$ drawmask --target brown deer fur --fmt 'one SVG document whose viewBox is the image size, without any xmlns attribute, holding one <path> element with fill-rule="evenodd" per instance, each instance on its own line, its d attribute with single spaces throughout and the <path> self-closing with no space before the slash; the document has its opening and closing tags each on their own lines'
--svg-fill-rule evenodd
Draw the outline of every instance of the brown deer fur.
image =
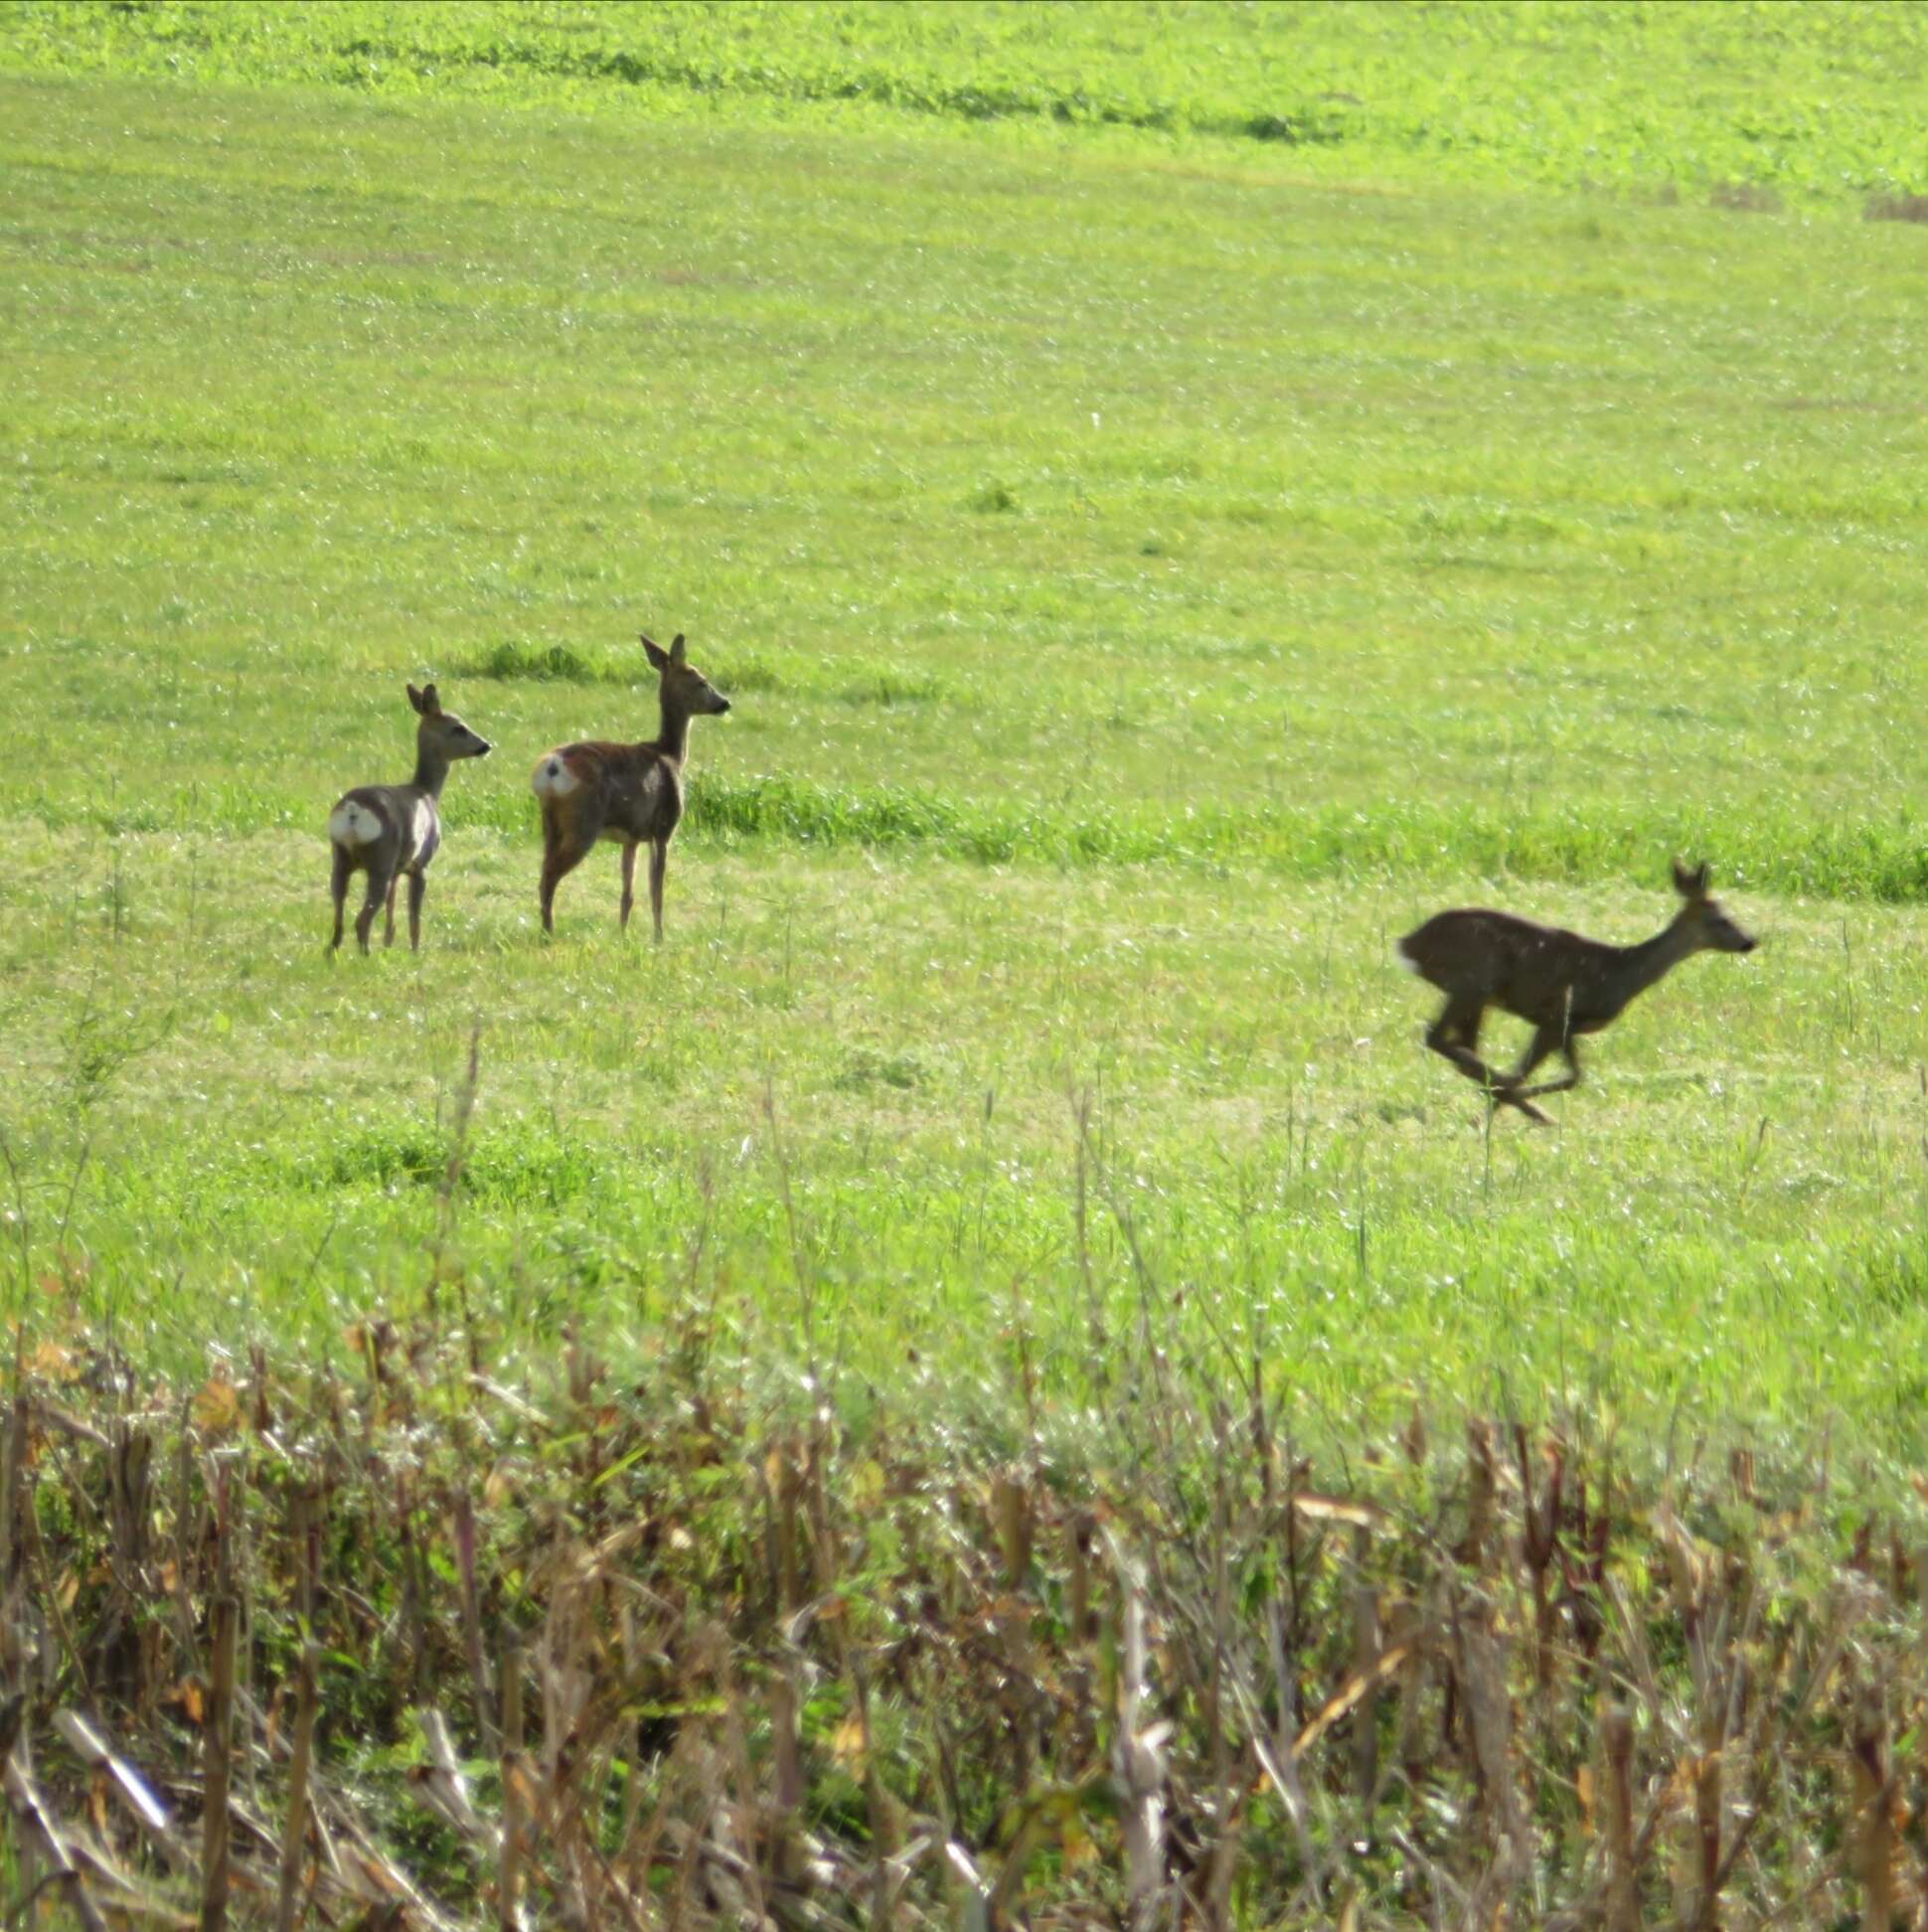
<svg viewBox="0 0 1928 1932">
<path fill-rule="evenodd" d="M 544 855 L 539 894 L 544 930 L 553 933 L 553 901 L 559 882 L 581 862 L 600 838 L 622 846 L 620 923 L 626 928 L 634 902 L 634 873 L 638 846 L 650 845 L 650 889 L 655 938 L 663 935 L 663 890 L 669 845 L 682 816 L 690 724 L 694 716 L 727 714 L 731 705 L 687 661 L 684 636 L 679 633 L 667 653 L 645 636 L 640 640 L 660 677 L 661 727 L 656 738 L 635 743 L 584 740 L 547 753 L 535 769 L 531 784 L 542 805 Z"/>
<path fill-rule="evenodd" d="M 377 908 L 387 901 L 385 944 L 394 943 L 396 890 L 402 875 L 407 876 L 410 948 L 417 949 L 426 869 L 439 847 L 441 835 L 438 800 L 452 760 L 486 755 L 493 747 L 455 716 L 442 710 L 434 683 L 421 690 L 406 686 L 409 702 L 418 716 L 416 769 L 408 784 L 355 788 L 341 798 L 327 821 L 333 856 L 334 928 L 329 950 L 339 949 L 343 939 L 345 898 L 351 874 L 359 870 L 367 874 L 367 895 L 355 925 L 361 951 L 368 953 L 370 931 Z"/>
<path fill-rule="evenodd" d="M 1542 1125 L 1551 1123 L 1531 1102 L 1538 1095 L 1574 1088 L 1582 1077 L 1574 1038 L 1603 1030 L 1641 993 L 1697 950 L 1749 953 L 1757 942 L 1734 923 L 1708 891 L 1709 869 L 1703 864 L 1690 874 L 1677 859 L 1672 877 L 1684 903 L 1666 929 L 1643 943 L 1619 947 L 1493 909 L 1459 909 L 1440 912 L 1397 942 L 1397 951 L 1408 968 L 1447 995 L 1446 1006 L 1426 1036 L 1426 1044 L 1467 1076 L 1485 1086 L 1494 1102 L 1515 1107 Z M 1476 1053 L 1484 1014 L 1490 1004 L 1530 1023 L 1535 1032 L 1513 1074 L 1496 1073 Z M 1529 1087 L 1524 1082 L 1553 1051 L 1561 1052 L 1569 1070 L 1564 1077 Z"/>
</svg>

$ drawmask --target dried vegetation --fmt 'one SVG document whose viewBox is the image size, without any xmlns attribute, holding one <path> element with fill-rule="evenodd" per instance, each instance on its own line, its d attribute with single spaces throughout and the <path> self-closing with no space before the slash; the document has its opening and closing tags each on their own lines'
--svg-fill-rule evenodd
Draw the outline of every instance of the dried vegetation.
<svg viewBox="0 0 1928 1932">
<path fill-rule="evenodd" d="M 1010 1431 L 770 1393 L 692 1317 L 631 1379 L 568 1344 L 551 1387 L 504 1387 L 462 1331 L 427 1317 L 355 1331 L 347 1367 L 294 1368 L 260 1354 L 192 1391 L 148 1380 L 79 1329 L 20 1353 L 4 1444 L 5 1782 L 19 1894 L 63 1890 L 78 1921 L 314 1924 L 1152 1924 L 1686 1926 L 1918 1922 L 1928 1889 L 1916 1740 L 1927 1702 L 1913 1502 L 1886 1523 L 1814 1470 L 1777 1496 L 1744 1453 L 1640 1477 L 1606 1444 L 1480 1420 L 1437 1447 L 1416 1418 L 1328 1489 L 1279 1431 L 1282 1410 L 1255 1363 L 1231 1401 L 1195 1400 L 1146 1330 L 1113 1392 L 1115 1421 L 1055 1418 L 1016 1395 Z"/>
</svg>

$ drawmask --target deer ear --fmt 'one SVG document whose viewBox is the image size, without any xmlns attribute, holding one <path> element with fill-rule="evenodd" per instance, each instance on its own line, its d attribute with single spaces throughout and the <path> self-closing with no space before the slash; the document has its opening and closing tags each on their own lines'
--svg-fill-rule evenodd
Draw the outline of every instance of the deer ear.
<svg viewBox="0 0 1928 1932">
<path fill-rule="evenodd" d="M 666 669 L 671 661 L 670 655 L 666 653 L 645 634 L 640 637 L 650 664 L 659 671 Z"/>
<path fill-rule="evenodd" d="M 670 662 L 679 667 L 686 664 L 687 659 L 684 633 L 679 633 L 674 637 L 669 656 Z"/>
<path fill-rule="evenodd" d="M 1706 862 L 1702 862 L 1693 876 L 1693 884 L 1696 894 L 1705 895 L 1710 883 L 1710 868 Z"/>
<path fill-rule="evenodd" d="M 425 715 L 426 709 L 426 702 L 424 693 L 418 690 L 410 683 L 405 687 L 408 699 L 413 710 L 419 715 Z"/>
<path fill-rule="evenodd" d="M 420 708 L 425 716 L 435 716 L 440 714 L 441 709 L 437 689 L 434 683 L 430 682 L 424 688 L 421 694 L 421 704 Z"/>
</svg>

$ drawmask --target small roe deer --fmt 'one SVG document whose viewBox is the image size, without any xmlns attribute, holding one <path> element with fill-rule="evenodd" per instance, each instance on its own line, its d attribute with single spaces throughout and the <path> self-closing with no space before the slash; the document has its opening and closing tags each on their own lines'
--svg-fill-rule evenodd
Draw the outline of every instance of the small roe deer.
<svg viewBox="0 0 1928 1932">
<path fill-rule="evenodd" d="M 367 873 L 367 897 L 355 924 L 361 952 L 369 953 L 369 933 L 378 907 L 387 899 L 386 944 L 394 943 L 397 886 L 402 874 L 407 875 L 410 948 L 417 949 L 425 870 L 439 848 L 441 833 L 438 799 L 452 760 L 487 755 L 493 746 L 441 707 L 433 682 L 421 690 L 406 686 L 409 702 L 418 715 L 416 771 L 408 784 L 359 787 L 345 794 L 329 816 L 328 831 L 333 851 L 334 930 L 329 950 L 339 949 L 343 938 L 345 900 L 350 875 L 359 869 Z"/>
<path fill-rule="evenodd" d="M 651 665 L 660 673 L 661 725 L 657 738 L 634 743 L 588 741 L 562 746 L 545 755 L 534 771 L 531 784 L 541 803 L 545 853 L 539 888 L 544 931 L 553 934 L 553 899 L 560 881 L 585 858 L 599 838 L 622 845 L 620 924 L 626 929 L 633 905 L 636 853 L 641 842 L 651 846 L 650 889 L 655 939 L 663 936 L 663 891 L 668 849 L 684 810 L 684 770 L 693 716 L 728 714 L 731 705 L 687 661 L 684 635 L 678 633 L 667 653 L 645 635 L 641 639 Z"/>
<path fill-rule="evenodd" d="M 1443 1012 L 1426 1035 L 1426 1045 L 1487 1089 L 1493 1102 L 1513 1106 L 1540 1124 L 1552 1124 L 1532 1102 L 1538 1095 L 1575 1088 L 1581 1077 L 1574 1037 L 1599 1032 L 1617 1018 L 1633 999 L 1697 950 L 1749 953 L 1758 942 L 1735 924 L 1708 891 L 1709 872 L 1705 863 L 1690 873 L 1676 859 L 1672 877 L 1685 904 L 1664 931 L 1640 944 L 1619 947 L 1495 910 L 1465 909 L 1440 912 L 1396 943 L 1403 965 L 1449 996 Z M 1489 1004 L 1527 1021 L 1535 1029 L 1522 1061 L 1511 1075 L 1493 1071 L 1477 1054 L 1480 1029 Z M 1529 1087 L 1524 1082 L 1556 1049 L 1570 1069 L 1565 1077 Z"/>
</svg>

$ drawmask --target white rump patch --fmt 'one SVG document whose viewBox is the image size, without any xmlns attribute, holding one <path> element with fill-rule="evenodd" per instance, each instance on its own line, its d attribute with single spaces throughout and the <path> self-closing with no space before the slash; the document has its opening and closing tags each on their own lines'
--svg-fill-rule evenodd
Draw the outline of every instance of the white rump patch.
<svg viewBox="0 0 1928 1932">
<path fill-rule="evenodd" d="M 1420 965 L 1405 949 L 1404 940 L 1394 942 L 1393 951 L 1398 964 L 1405 970 L 1416 975 L 1420 973 Z"/>
<path fill-rule="evenodd" d="M 559 754 L 552 753 L 539 762 L 532 777 L 533 789 L 538 797 L 564 797 L 577 788 L 579 782 Z"/>
<path fill-rule="evenodd" d="M 328 820 L 328 834 L 335 845 L 351 849 L 375 843 L 383 836 L 385 828 L 377 814 L 358 802 L 349 800 L 339 804 Z"/>
</svg>

